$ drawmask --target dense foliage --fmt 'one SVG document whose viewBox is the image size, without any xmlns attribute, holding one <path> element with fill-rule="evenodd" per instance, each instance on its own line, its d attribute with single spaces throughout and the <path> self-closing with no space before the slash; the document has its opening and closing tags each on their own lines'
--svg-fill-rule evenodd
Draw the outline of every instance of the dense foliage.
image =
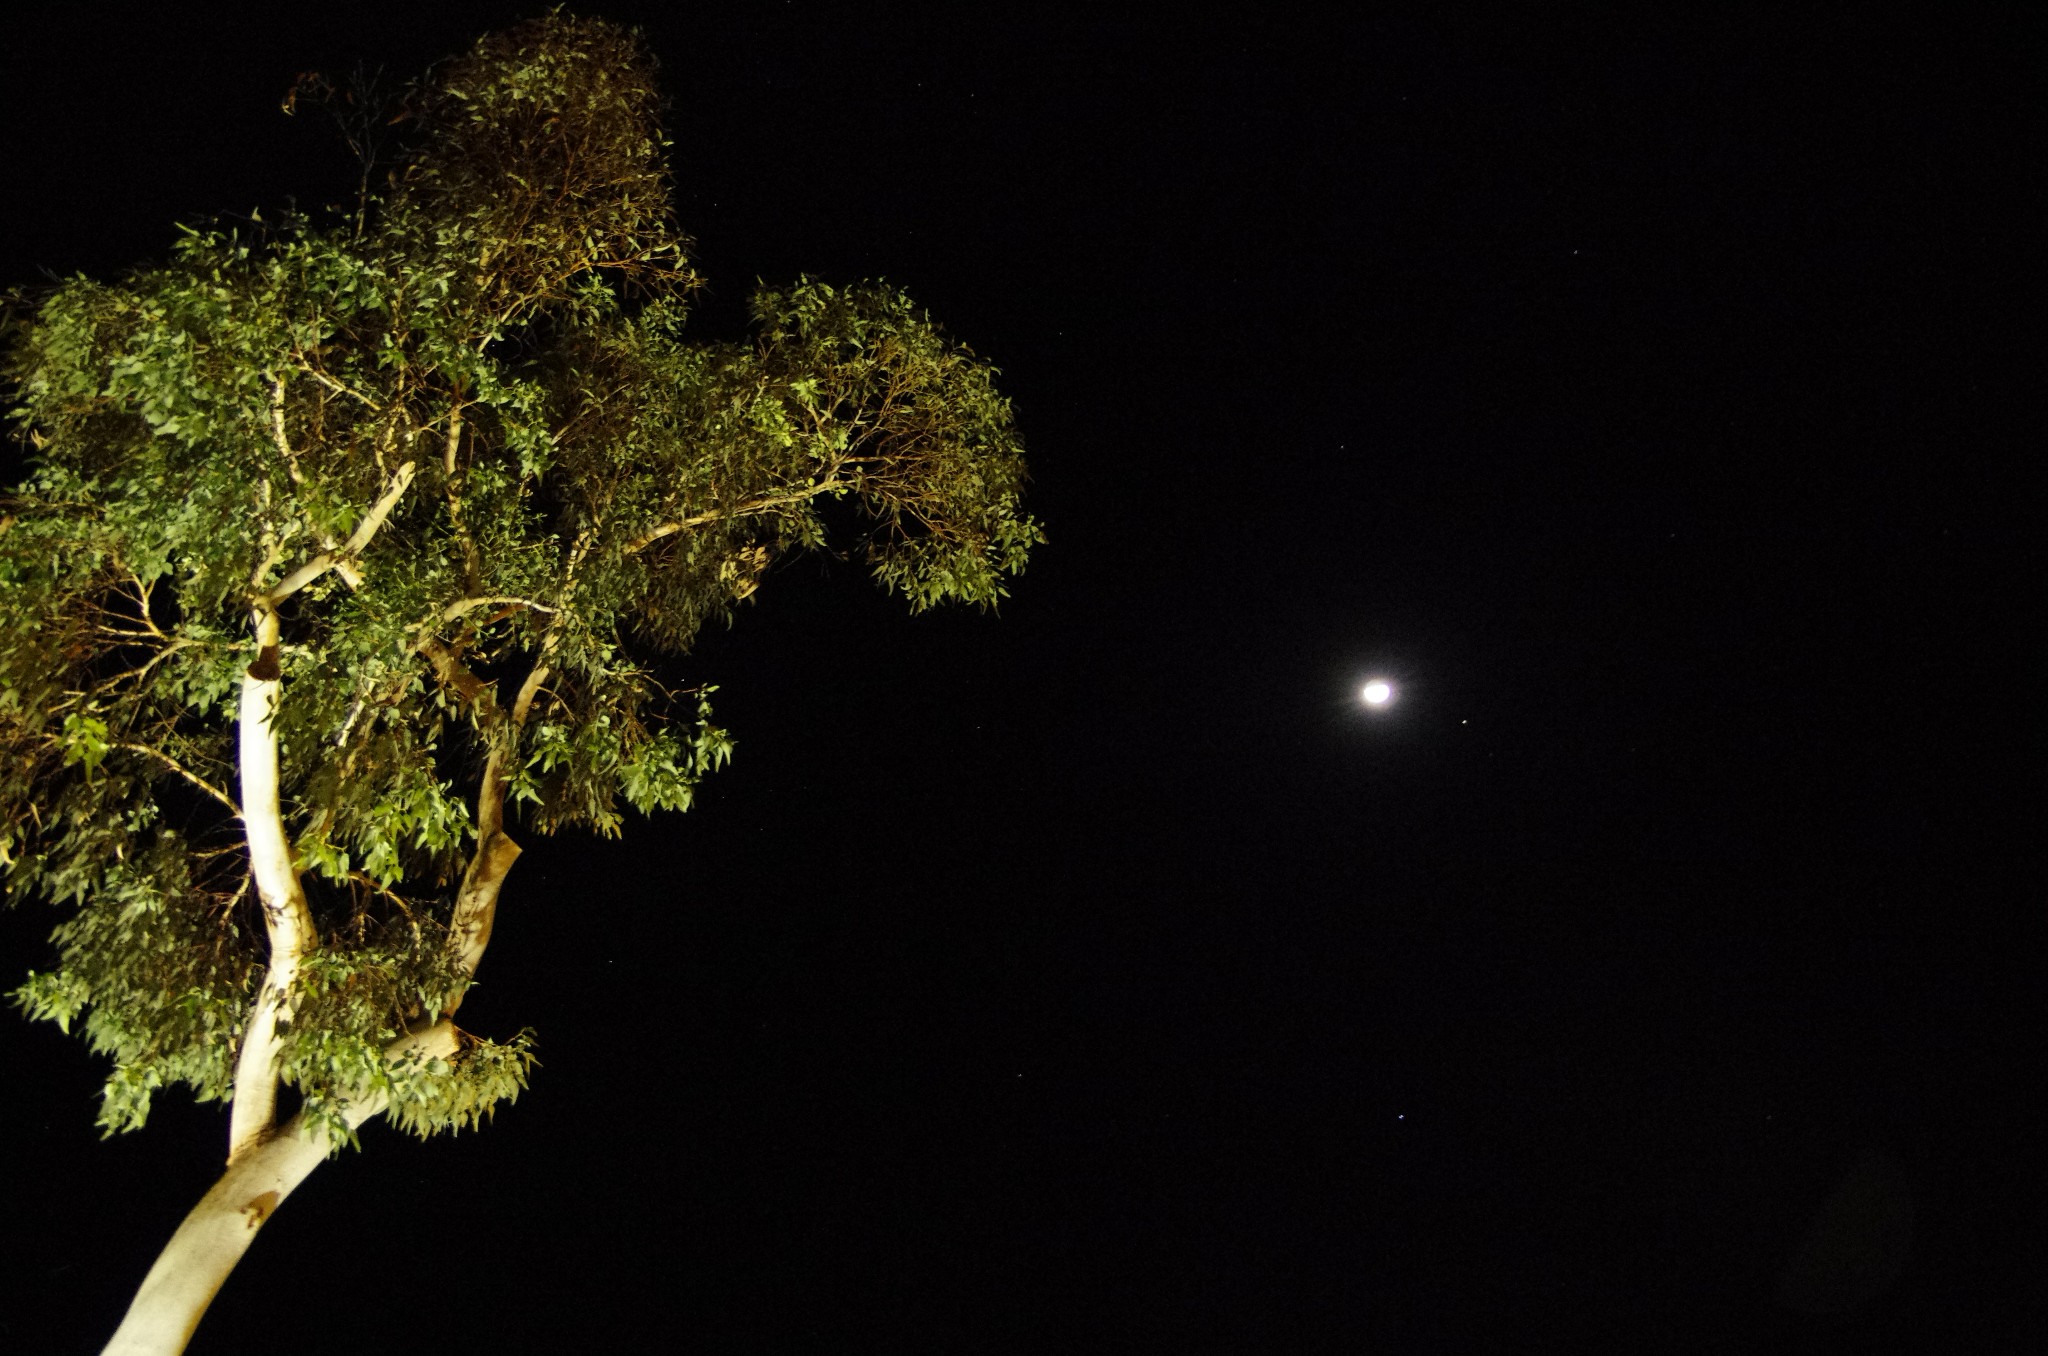
<svg viewBox="0 0 2048 1356">
<path fill-rule="evenodd" d="M 467 1124 L 524 1084 L 529 1039 L 468 1040 L 456 1060 L 393 1065 L 386 1044 L 457 1006 L 482 941 L 464 953 L 456 900 L 507 823 L 618 833 L 623 809 L 678 810 L 732 748 L 700 689 L 663 680 L 708 620 L 729 616 L 783 552 L 826 545 L 825 504 L 847 500 L 867 527 L 857 544 L 880 581 L 919 609 L 950 598 L 992 605 L 1041 533 L 1020 508 L 1023 454 L 992 372 L 893 289 L 803 282 L 755 295 L 750 341 L 690 342 L 682 331 L 695 276 L 671 212 L 652 63 L 629 31 L 557 15 L 486 39 L 403 97 L 404 147 L 346 220 L 283 219 L 186 230 L 167 260 L 112 284 L 77 278 L 18 301 L 4 370 L 32 466 L 0 517 L 0 858 L 10 902 L 38 896 L 63 907 L 58 965 L 15 991 L 30 1014 L 72 1026 L 113 1063 L 99 1120 L 110 1132 L 142 1125 L 154 1090 L 182 1081 L 205 1100 L 236 1095 L 236 1055 L 265 974 L 265 929 L 237 794 L 238 695 L 246 673 L 275 681 L 282 818 L 315 929 L 281 1012 L 278 1078 L 300 1090 L 313 1117 L 376 1089 L 414 1132 Z"/>
</svg>

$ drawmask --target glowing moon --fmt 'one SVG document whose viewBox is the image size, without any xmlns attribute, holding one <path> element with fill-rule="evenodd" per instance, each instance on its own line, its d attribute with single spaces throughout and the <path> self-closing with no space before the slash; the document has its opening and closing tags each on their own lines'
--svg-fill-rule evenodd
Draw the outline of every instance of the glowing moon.
<svg viewBox="0 0 2048 1356">
<path fill-rule="evenodd" d="M 1381 680 L 1374 680 L 1367 683 L 1362 690 L 1361 696 L 1365 703 L 1372 706 L 1384 706 L 1392 700 L 1393 694 L 1392 686 L 1388 682 Z"/>
</svg>

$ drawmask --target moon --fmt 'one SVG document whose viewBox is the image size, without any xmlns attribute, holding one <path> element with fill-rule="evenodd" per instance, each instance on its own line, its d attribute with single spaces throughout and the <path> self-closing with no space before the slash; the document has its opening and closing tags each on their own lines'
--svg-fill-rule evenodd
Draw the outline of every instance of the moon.
<svg viewBox="0 0 2048 1356">
<path fill-rule="evenodd" d="M 1383 680 L 1376 679 L 1366 683 L 1361 692 L 1362 700 L 1368 705 L 1377 707 L 1387 705 L 1392 699 L 1394 694 L 1391 684 Z"/>
</svg>

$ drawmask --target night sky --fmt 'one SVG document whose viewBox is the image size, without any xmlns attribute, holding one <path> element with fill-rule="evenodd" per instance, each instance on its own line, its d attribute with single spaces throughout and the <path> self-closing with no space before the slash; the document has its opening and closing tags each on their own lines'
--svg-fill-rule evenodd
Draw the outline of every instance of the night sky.
<svg viewBox="0 0 2048 1356">
<path fill-rule="evenodd" d="M 1907 19 L 1864 5 L 1788 21 L 1359 21 L 1051 19 L 1040 9 L 612 5 L 582 11 L 643 25 L 665 68 L 680 216 L 710 282 L 700 332 L 736 336 L 753 280 L 887 278 L 1004 371 L 1050 538 L 999 613 L 908 614 L 845 563 L 795 558 L 677 673 L 713 683 L 738 751 L 690 814 L 633 823 L 623 842 L 526 838 L 464 1026 L 499 1039 L 534 1026 L 542 1068 L 484 1132 L 418 1143 L 378 1123 L 283 1206 L 217 1300 L 191 1351 L 389 1351 L 997 1352 L 2006 1351 L 2048 1321 L 2040 1183 L 2041 788 L 2038 311 L 2018 281 L 2038 228 L 2039 23 Z M 256 23 L 60 6 L 0 37 L 0 286 L 161 257 L 180 219 L 342 199 L 353 165 L 316 120 L 276 111 L 296 72 L 375 64 L 407 77 L 531 6 L 293 7 Z M 2 1349 L 96 1351 L 172 1228 L 220 1170 L 226 1111 L 167 1092 L 145 1132 L 102 1144 L 92 1123 L 102 1062 L 11 1011 L 0 1015 Z M 1 984 L 50 961 L 48 908 L 0 916 Z M 1384 711 L 1357 700 L 1369 676 L 1399 685 Z"/>
</svg>

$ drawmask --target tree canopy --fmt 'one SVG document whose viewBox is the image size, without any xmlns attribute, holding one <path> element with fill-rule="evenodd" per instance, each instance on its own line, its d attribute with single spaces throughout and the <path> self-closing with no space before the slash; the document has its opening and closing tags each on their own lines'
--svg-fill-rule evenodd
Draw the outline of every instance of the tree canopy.
<svg viewBox="0 0 2048 1356">
<path fill-rule="evenodd" d="M 484 951 L 518 827 L 619 833 L 625 811 L 681 810 L 733 745 L 676 661 L 789 551 L 849 549 L 914 610 L 952 599 L 993 606 L 1043 533 L 1021 507 L 1026 463 L 995 372 L 892 287 L 799 281 L 752 295 L 753 334 L 730 343 L 685 337 L 686 306 L 699 281 L 673 213 L 653 61 L 629 30 L 557 14 L 486 38 L 411 88 L 389 112 L 403 143 L 351 213 L 187 226 L 166 260 L 111 283 L 75 278 L 16 299 L 3 370 L 31 463 L 0 517 L 0 859 L 10 903 L 37 897 L 62 907 L 56 969 L 31 973 L 14 997 L 31 1015 L 77 1029 L 111 1064 L 99 1120 L 109 1133 L 143 1125 L 155 1092 L 174 1083 L 234 1104 L 231 1155 L 273 1133 L 276 1086 L 297 1088 L 306 1118 L 339 1144 L 372 1100 L 417 1134 L 470 1124 L 525 1084 L 531 1033 L 396 1058 L 404 1040 L 454 1013 Z"/>
</svg>

